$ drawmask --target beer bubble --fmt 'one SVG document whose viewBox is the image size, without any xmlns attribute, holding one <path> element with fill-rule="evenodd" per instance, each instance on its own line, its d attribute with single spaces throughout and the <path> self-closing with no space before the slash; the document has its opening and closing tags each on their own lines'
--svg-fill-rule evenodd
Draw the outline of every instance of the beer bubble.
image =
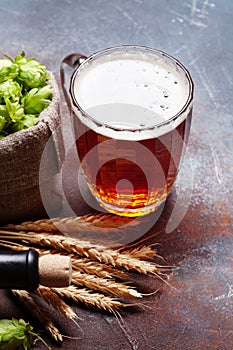
<svg viewBox="0 0 233 350">
<path fill-rule="evenodd" d="M 148 87 L 150 85 L 146 83 L 145 82 L 144 87 Z"/>
<path fill-rule="evenodd" d="M 164 98 L 168 98 L 169 96 L 167 91 L 164 91 L 163 94 Z"/>
<path fill-rule="evenodd" d="M 142 127 L 146 126 L 145 125 L 145 123 L 141 122 L 140 125 Z"/>
</svg>

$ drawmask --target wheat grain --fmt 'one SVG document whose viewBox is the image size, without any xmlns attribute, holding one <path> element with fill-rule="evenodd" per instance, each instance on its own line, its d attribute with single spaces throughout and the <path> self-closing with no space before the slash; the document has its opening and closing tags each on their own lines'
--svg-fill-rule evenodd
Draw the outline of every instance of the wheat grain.
<svg viewBox="0 0 233 350">
<path fill-rule="evenodd" d="M 12 290 L 12 293 L 23 303 L 26 308 L 28 308 L 31 313 L 42 323 L 45 328 L 56 341 L 62 341 L 63 339 L 61 334 L 54 324 L 46 309 L 43 308 L 38 302 L 35 297 L 32 296 L 29 292 L 22 290 Z"/>
<path fill-rule="evenodd" d="M 103 264 L 96 261 L 92 261 L 87 258 L 78 258 L 74 255 L 71 255 L 72 261 L 72 266 L 74 270 L 78 270 L 78 271 L 87 273 L 91 275 L 95 275 L 99 277 L 106 278 L 111 278 L 115 277 L 121 279 L 125 279 L 126 277 L 126 273 L 109 265 Z"/>
<path fill-rule="evenodd" d="M 135 258 L 143 260 L 150 260 L 157 256 L 156 250 L 153 249 L 149 246 L 145 245 L 145 246 L 138 247 L 131 249 L 125 249 L 120 252 L 125 253 L 126 253 Z"/>
<path fill-rule="evenodd" d="M 52 292 L 50 288 L 42 286 L 39 286 L 36 291 L 46 302 L 66 317 L 73 320 L 78 317 L 77 316 L 70 306 L 69 306 L 62 300 L 53 292 Z"/>
<path fill-rule="evenodd" d="M 120 297 L 135 298 L 140 298 L 143 296 L 137 290 L 122 283 L 115 282 L 115 281 L 83 273 L 77 272 L 73 272 L 72 277 L 72 283 L 76 285 L 83 286 L 87 287 L 87 288 L 100 291 L 106 293 L 110 293 Z"/>
<path fill-rule="evenodd" d="M 91 307 L 89 306 L 94 307 L 113 313 L 119 309 L 119 308 L 124 307 L 124 304 L 118 300 L 108 296 L 88 290 L 84 288 L 78 288 L 75 286 L 71 285 L 71 286 L 64 288 L 51 288 L 51 290 L 61 297 L 70 299 L 76 302 L 80 302 L 85 304 L 86 306 Z"/>
</svg>

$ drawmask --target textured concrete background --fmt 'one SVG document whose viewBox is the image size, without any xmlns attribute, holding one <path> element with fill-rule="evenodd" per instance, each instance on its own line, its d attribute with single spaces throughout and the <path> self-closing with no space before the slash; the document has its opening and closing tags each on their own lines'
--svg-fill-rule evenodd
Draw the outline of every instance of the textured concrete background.
<svg viewBox="0 0 233 350">
<path fill-rule="evenodd" d="M 148 234 L 148 242 L 159 242 L 158 251 L 169 263 L 181 267 L 169 277 L 169 285 L 160 282 L 153 278 L 137 278 L 138 286 L 149 293 L 161 287 L 160 293 L 146 298 L 149 307 L 144 310 L 130 310 L 122 312 L 124 324 L 120 326 L 116 317 L 75 306 L 83 333 L 71 322 L 57 318 L 63 333 L 81 340 L 64 339 L 62 347 L 53 344 L 53 349 L 140 350 L 158 349 L 171 350 L 233 350 L 233 219 L 233 189 L 232 185 L 233 165 L 233 64 L 233 2 L 229 0 L 163 0 L 118 0 L 114 1 L 100 0 L 0 0 L 0 12 L 1 52 L 14 56 L 24 48 L 28 56 L 35 56 L 59 77 L 59 66 L 63 57 L 72 52 L 80 52 L 86 55 L 107 47 L 124 44 L 144 45 L 163 50 L 176 57 L 189 69 L 195 84 L 195 96 L 194 113 L 189 145 L 183 166 L 182 179 L 178 181 L 157 223 L 154 216 L 150 217 L 152 227 Z M 63 184 L 73 210 L 80 213 L 90 210 L 81 200 L 77 201 L 78 193 L 74 185 L 77 168 L 72 164 L 72 155 L 68 155 L 63 174 Z M 1 291 L 0 317 L 29 317 L 6 291 Z M 67 145 L 70 146 L 69 116 L 63 100 L 61 105 Z"/>
</svg>

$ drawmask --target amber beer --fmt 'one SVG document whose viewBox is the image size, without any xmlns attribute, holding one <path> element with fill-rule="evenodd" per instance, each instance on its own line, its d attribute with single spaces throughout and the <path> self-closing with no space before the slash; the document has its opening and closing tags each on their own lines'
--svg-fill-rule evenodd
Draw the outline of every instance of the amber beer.
<svg viewBox="0 0 233 350">
<path fill-rule="evenodd" d="M 109 211 L 120 215 L 133 216 L 144 215 L 154 210 L 164 202 L 171 190 L 177 175 L 189 134 L 192 112 L 192 105 L 193 83 L 187 70 L 175 59 L 162 52 L 143 47 L 123 46 L 102 51 L 92 56 L 80 65 L 73 75 L 71 83 L 71 96 L 73 105 L 76 142 L 82 170 L 85 175 L 89 188 L 102 207 Z"/>
</svg>

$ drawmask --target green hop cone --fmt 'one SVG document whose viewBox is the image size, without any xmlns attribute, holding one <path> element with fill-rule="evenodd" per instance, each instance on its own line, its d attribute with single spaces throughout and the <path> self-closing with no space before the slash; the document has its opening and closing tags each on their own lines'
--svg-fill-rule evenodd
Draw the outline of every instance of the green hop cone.
<svg viewBox="0 0 233 350">
<path fill-rule="evenodd" d="M 11 123 L 11 119 L 9 115 L 8 110 L 6 106 L 7 105 L 0 105 L 0 139 L 2 139 L 7 133 L 6 129 L 7 130 L 10 123 Z"/>
<path fill-rule="evenodd" d="M 0 115 L 0 134 L 2 132 L 5 126 L 6 122 L 5 117 L 1 116 L 1 113 Z"/>
<path fill-rule="evenodd" d="M 6 58 L 1 60 L 0 61 L 0 83 L 1 83 L 6 80 L 10 79 L 14 79 L 18 74 L 18 68 L 17 64 L 13 63 L 11 59 L 10 58 Z"/>
<path fill-rule="evenodd" d="M 0 319 L 0 350 L 29 350 L 35 341 L 36 340 L 41 340 L 48 350 L 52 350 L 39 335 L 33 331 L 33 327 L 28 323 L 26 323 L 23 319 L 19 319 L 12 318 L 12 320 L 8 319 Z"/>
<path fill-rule="evenodd" d="M 21 119 L 16 122 L 12 124 L 12 128 L 13 132 L 14 132 L 34 126 L 37 120 L 37 116 L 36 116 L 32 114 L 27 114 L 29 115 L 24 115 Z"/>
<path fill-rule="evenodd" d="M 28 90 L 30 89 L 45 86 L 48 78 L 48 74 L 45 66 L 44 65 L 33 58 L 25 58 L 25 55 L 23 51 L 20 55 L 16 56 L 15 61 L 15 62 L 18 66 L 18 78 L 17 76 L 18 81 L 22 82 L 26 89 Z"/>
<path fill-rule="evenodd" d="M 8 109 L 7 109 L 6 105 L 0 105 L 0 116 L 6 119 L 6 121 L 9 117 Z"/>
<path fill-rule="evenodd" d="M 22 95 L 22 89 L 19 84 L 11 79 L 6 81 L 5 81 L 0 84 L 0 103 L 4 103 L 6 99 L 8 99 L 12 102 L 18 102 L 20 98 Z"/>
<path fill-rule="evenodd" d="M 4 55 L 4 59 L 0 59 L 0 140 L 4 137 L 16 131 L 23 129 L 29 128 L 35 124 L 40 113 L 51 103 L 52 97 L 52 87 L 48 84 L 49 74 L 44 65 L 33 58 L 25 58 L 25 53 L 23 52 L 13 59 L 7 55 Z"/>
<path fill-rule="evenodd" d="M 43 87 L 38 89 L 39 88 L 34 88 L 29 91 L 22 99 L 22 103 L 24 107 L 25 113 L 26 114 L 30 114 L 39 115 L 49 104 L 51 102 L 52 88 L 50 85 L 47 85 Z"/>
<path fill-rule="evenodd" d="M 30 349 L 32 342 L 33 333 L 31 333 L 33 329 L 33 327 L 28 323 L 27 323 L 22 319 L 16 320 L 18 319 L 12 318 L 12 320 L 4 319 L 0 320 L 0 349 L 3 350 L 14 350 L 16 349 L 21 350 L 25 350 Z"/>
<path fill-rule="evenodd" d="M 21 119 L 23 118 L 24 114 L 24 110 L 22 106 L 17 102 L 12 103 L 9 99 L 6 99 L 6 106 L 8 113 L 9 116 L 12 122 L 17 122 Z"/>
</svg>

